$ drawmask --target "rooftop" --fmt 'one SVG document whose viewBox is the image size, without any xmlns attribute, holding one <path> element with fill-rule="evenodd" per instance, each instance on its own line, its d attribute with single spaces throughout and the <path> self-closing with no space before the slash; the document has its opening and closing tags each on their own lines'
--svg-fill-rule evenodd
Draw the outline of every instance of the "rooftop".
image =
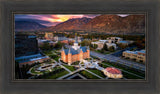
<svg viewBox="0 0 160 94">
<path fill-rule="evenodd" d="M 82 49 L 83 52 L 87 52 L 87 47 L 85 46 L 81 47 L 79 49 L 75 50 L 74 48 L 65 49 L 64 50 L 66 55 L 68 55 L 69 51 L 69 49 L 70 49 L 70 52 L 72 55 L 79 54 Z"/>
<path fill-rule="evenodd" d="M 15 58 L 15 60 L 19 60 L 19 63 L 29 62 L 30 61 L 34 61 L 46 58 L 48 58 L 48 56 L 44 56 L 40 54 L 34 54 L 36 55 L 23 56 Z"/>
<path fill-rule="evenodd" d="M 123 52 L 125 52 L 134 54 L 138 54 L 138 52 L 143 53 L 145 53 L 145 50 L 135 51 L 129 51 L 127 50 Z"/>
<path fill-rule="evenodd" d="M 120 70 L 113 67 L 107 67 L 105 70 L 110 73 L 115 74 L 121 74 L 121 71 Z"/>
<path fill-rule="evenodd" d="M 120 41 L 117 43 L 130 43 L 127 41 Z"/>
</svg>

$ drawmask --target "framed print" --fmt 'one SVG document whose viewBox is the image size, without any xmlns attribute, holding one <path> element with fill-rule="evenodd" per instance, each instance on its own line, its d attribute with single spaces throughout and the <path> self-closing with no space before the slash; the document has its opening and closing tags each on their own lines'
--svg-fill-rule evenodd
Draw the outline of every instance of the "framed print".
<svg viewBox="0 0 160 94">
<path fill-rule="evenodd" d="M 146 33 L 146 29 L 147 19 L 146 21 L 147 13 L 135 14 L 27 14 L 13 13 L 14 19 L 15 47 L 15 79 L 34 79 L 71 80 L 91 80 L 95 79 L 106 80 L 118 80 L 122 81 L 122 79 L 129 80 L 142 80 L 142 81 L 147 79 L 146 74 L 147 74 L 146 67 L 147 64 L 146 59 L 146 51 L 147 45 L 145 45 Z"/>
<path fill-rule="evenodd" d="M 62 2 L 62 1 L 46 1 L 24 1 L 20 2 L 4 1 L 1 2 L 2 7 L 1 24 L 1 75 L 1 94 L 19 94 L 24 93 L 45 94 L 43 93 L 52 94 L 56 93 L 61 94 L 66 94 L 75 93 L 79 94 L 83 93 L 118 94 L 116 93 L 125 94 L 123 93 L 130 94 L 159 94 L 159 80 L 159 48 L 159 30 L 158 32 L 159 24 L 158 1 L 149 1 L 145 2 L 138 1 L 132 2 L 128 1 L 124 1 L 120 3 L 113 1 L 107 1 L 101 0 L 101 2 L 93 0 L 93 2 L 85 1 L 73 1 L 71 0 Z"/>
</svg>

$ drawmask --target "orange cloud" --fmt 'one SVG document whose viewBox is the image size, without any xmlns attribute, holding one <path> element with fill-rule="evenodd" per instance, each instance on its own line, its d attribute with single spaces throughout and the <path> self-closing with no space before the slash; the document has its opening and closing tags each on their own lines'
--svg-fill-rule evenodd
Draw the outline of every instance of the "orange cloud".
<svg viewBox="0 0 160 94">
<path fill-rule="evenodd" d="M 52 22 L 63 22 L 69 20 L 67 19 L 76 18 L 82 18 L 84 16 L 82 15 L 51 15 L 51 17 L 42 17 L 43 20 L 46 20 Z"/>
</svg>

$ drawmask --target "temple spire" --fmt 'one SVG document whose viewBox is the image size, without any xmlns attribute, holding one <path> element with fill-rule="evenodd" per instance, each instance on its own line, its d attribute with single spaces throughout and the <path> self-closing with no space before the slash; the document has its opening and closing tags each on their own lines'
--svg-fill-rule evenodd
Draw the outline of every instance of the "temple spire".
<svg viewBox="0 0 160 94">
<path fill-rule="evenodd" d="M 75 35 L 75 43 L 78 43 L 77 34 L 76 32 Z"/>
<path fill-rule="evenodd" d="M 88 51 L 90 49 L 88 45 L 87 48 Z"/>
<path fill-rule="evenodd" d="M 62 51 L 64 51 L 64 47 L 62 45 Z"/>
<path fill-rule="evenodd" d="M 70 48 L 69 46 L 69 49 L 68 54 L 71 53 Z"/>
</svg>

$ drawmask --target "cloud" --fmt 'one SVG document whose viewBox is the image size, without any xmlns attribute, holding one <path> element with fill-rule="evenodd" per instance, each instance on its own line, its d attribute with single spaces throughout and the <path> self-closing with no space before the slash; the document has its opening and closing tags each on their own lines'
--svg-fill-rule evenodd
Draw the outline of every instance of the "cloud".
<svg viewBox="0 0 160 94">
<path fill-rule="evenodd" d="M 98 16 L 94 14 L 84 14 L 86 15 L 80 14 L 53 14 L 55 15 L 51 14 L 16 14 L 15 17 L 15 21 L 22 20 L 34 21 L 39 23 L 43 25 L 50 26 L 56 25 L 56 24 L 69 20 L 67 19 L 78 18 L 86 17 L 91 18 Z"/>
<path fill-rule="evenodd" d="M 81 17 L 93 18 L 100 15 L 101 14 L 16 14 L 15 17 L 15 21 L 22 20 L 34 21 L 46 26 L 54 26 L 59 23 L 66 21 L 69 19 L 76 18 L 83 18 Z M 130 14 L 117 14 L 118 16 L 125 17 L 129 15 Z"/>
</svg>

